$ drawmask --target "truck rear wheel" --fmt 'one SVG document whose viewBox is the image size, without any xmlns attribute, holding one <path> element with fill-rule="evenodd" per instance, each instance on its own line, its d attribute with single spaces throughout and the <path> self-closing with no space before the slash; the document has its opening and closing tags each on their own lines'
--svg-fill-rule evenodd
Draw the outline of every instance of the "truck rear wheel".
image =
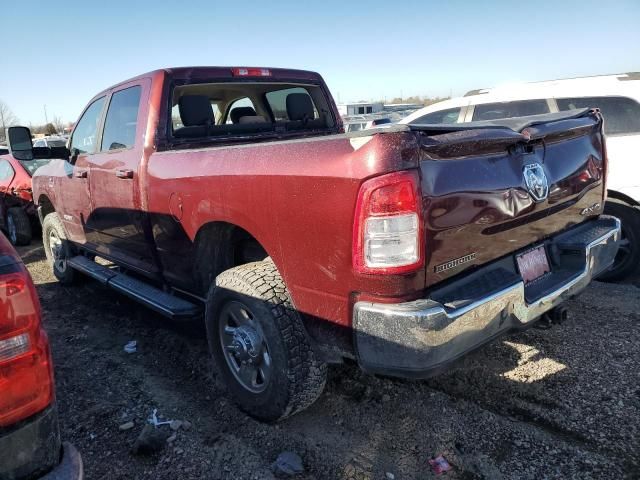
<svg viewBox="0 0 640 480">
<path fill-rule="evenodd" d="M 14 245 L 18 246 L 27 245 L 31 242 L 32 234 L 31 224 L 27 213 L 21 207 L 13 207 L 8 209 L 7 214 L 7 229 L 10 242 Z"/>
<path fill-rule="evenodd" d="M 287 289 L 273 262 L 267 260 L 242 265 L 220 273 L 209 293 L 205 318 L 210 349 L 232 395 L 242 410 L 255 418 L 265 421 L 276 421 L 301 411 L 313 403 L 322 393 L 326 381 L 327 365 L 317 359 L 309 338 L 298 313 L 294 309 Z"/>
<path fill-rule="evenodd" d="M 621 280 L 635 272 L 640 264 L 640 209 L 636 208 L 616 202 L 608 201 L 605 205 L 604 214 L 615 216 L 621 220 L 621 227 L 622 233 L 620 247 L 613 265 L 599 277 L 599 280 L 608 281 L 616 281 Z"/>
<path fill-rule="evenodd" d="M 63 226 L 58 214 L 54 212 L 47 215 L 44 219 L 42 228 L 43 236 L 43 245 L 46 257 L 53 270 L 54 275 L 62 285 L 72 285 L 76 279 L 77 274 L 67 263 L 67 259 L 72 257 L 71 248 L 66 238 L 66 234 Z"/>
</svg>

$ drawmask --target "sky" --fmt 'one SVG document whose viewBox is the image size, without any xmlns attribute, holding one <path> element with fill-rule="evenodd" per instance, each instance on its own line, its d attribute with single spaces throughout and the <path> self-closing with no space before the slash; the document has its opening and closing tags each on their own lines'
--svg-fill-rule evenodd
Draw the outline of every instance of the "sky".
<svg viewBox="0 0 640 480">
<path fill-rule="evenodd" d="M 469 90 L 518 81 L 529 81 L 640 70 L 640 0 L 578 1 L 389 1 L 275 1 L 157 0 L 65 1 L 3 1 L 0 34 L 4 44 L 0 61 L 0 100 L 4 101 L 23 125 L 45 123 L 45 107 L 49 121 L 55 116 L 73 122 L 91 97 L 104 88 L 141 73 L 163 67 L 210 65 L 285 67 L 313 70 L 322 74 L 336 101 L 378 100 L 410 95 L 459 96 Z"/>
</svg>

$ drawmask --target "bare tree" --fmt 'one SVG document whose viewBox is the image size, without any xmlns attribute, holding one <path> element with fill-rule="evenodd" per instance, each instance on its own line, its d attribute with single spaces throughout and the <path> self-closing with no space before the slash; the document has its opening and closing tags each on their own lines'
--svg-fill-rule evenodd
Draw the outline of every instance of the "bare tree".
<svg viewBox="0 0 640 480">
<path fill-rule="evenodd" d="M 64 128 L 65 124 L 59 116 L 55 115 L 53 118 L 52 122 L 51 122 L 55 128 L 55 133 L 63 133 Z"/>
<path fill-rule="evenodd" d="M 18 120 L 6 103 L 0 100 L 0 141 L 5 141 L 5 128 L 16 124 Z"/>
</svg>

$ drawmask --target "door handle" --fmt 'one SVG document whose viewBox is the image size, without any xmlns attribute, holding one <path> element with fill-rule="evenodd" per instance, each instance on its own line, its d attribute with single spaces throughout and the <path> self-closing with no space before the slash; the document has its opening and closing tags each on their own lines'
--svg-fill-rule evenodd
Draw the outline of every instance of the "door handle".
<svg viewBox="0 0 640 480">
<path fill-rule="evenodd" d="M 88 174 L 88 171 L 86 170 L 75 170 L 74 173 L 74 177 L 79 178 L 87 178 Z"/>
<path fill-rule="evenodd" d="M 116 177 L 124 179 L 132 179 L 133 177 L 133 170 L 129 169 L 117 169 L 115 173 Z"/>
</svg>

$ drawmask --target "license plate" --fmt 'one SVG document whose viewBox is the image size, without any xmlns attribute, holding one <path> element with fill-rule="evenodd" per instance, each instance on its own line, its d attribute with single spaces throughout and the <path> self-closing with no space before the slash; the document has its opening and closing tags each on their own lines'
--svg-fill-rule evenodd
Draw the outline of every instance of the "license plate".
<svg viewBox="0 0 640 480">
<path fill-rule="evenodd" d="M 519 271 L 526 285 L 527 284 L 534 280 L 551 271 L 544 246 L 540 246 L 516 256 Z"/>
</svg>

